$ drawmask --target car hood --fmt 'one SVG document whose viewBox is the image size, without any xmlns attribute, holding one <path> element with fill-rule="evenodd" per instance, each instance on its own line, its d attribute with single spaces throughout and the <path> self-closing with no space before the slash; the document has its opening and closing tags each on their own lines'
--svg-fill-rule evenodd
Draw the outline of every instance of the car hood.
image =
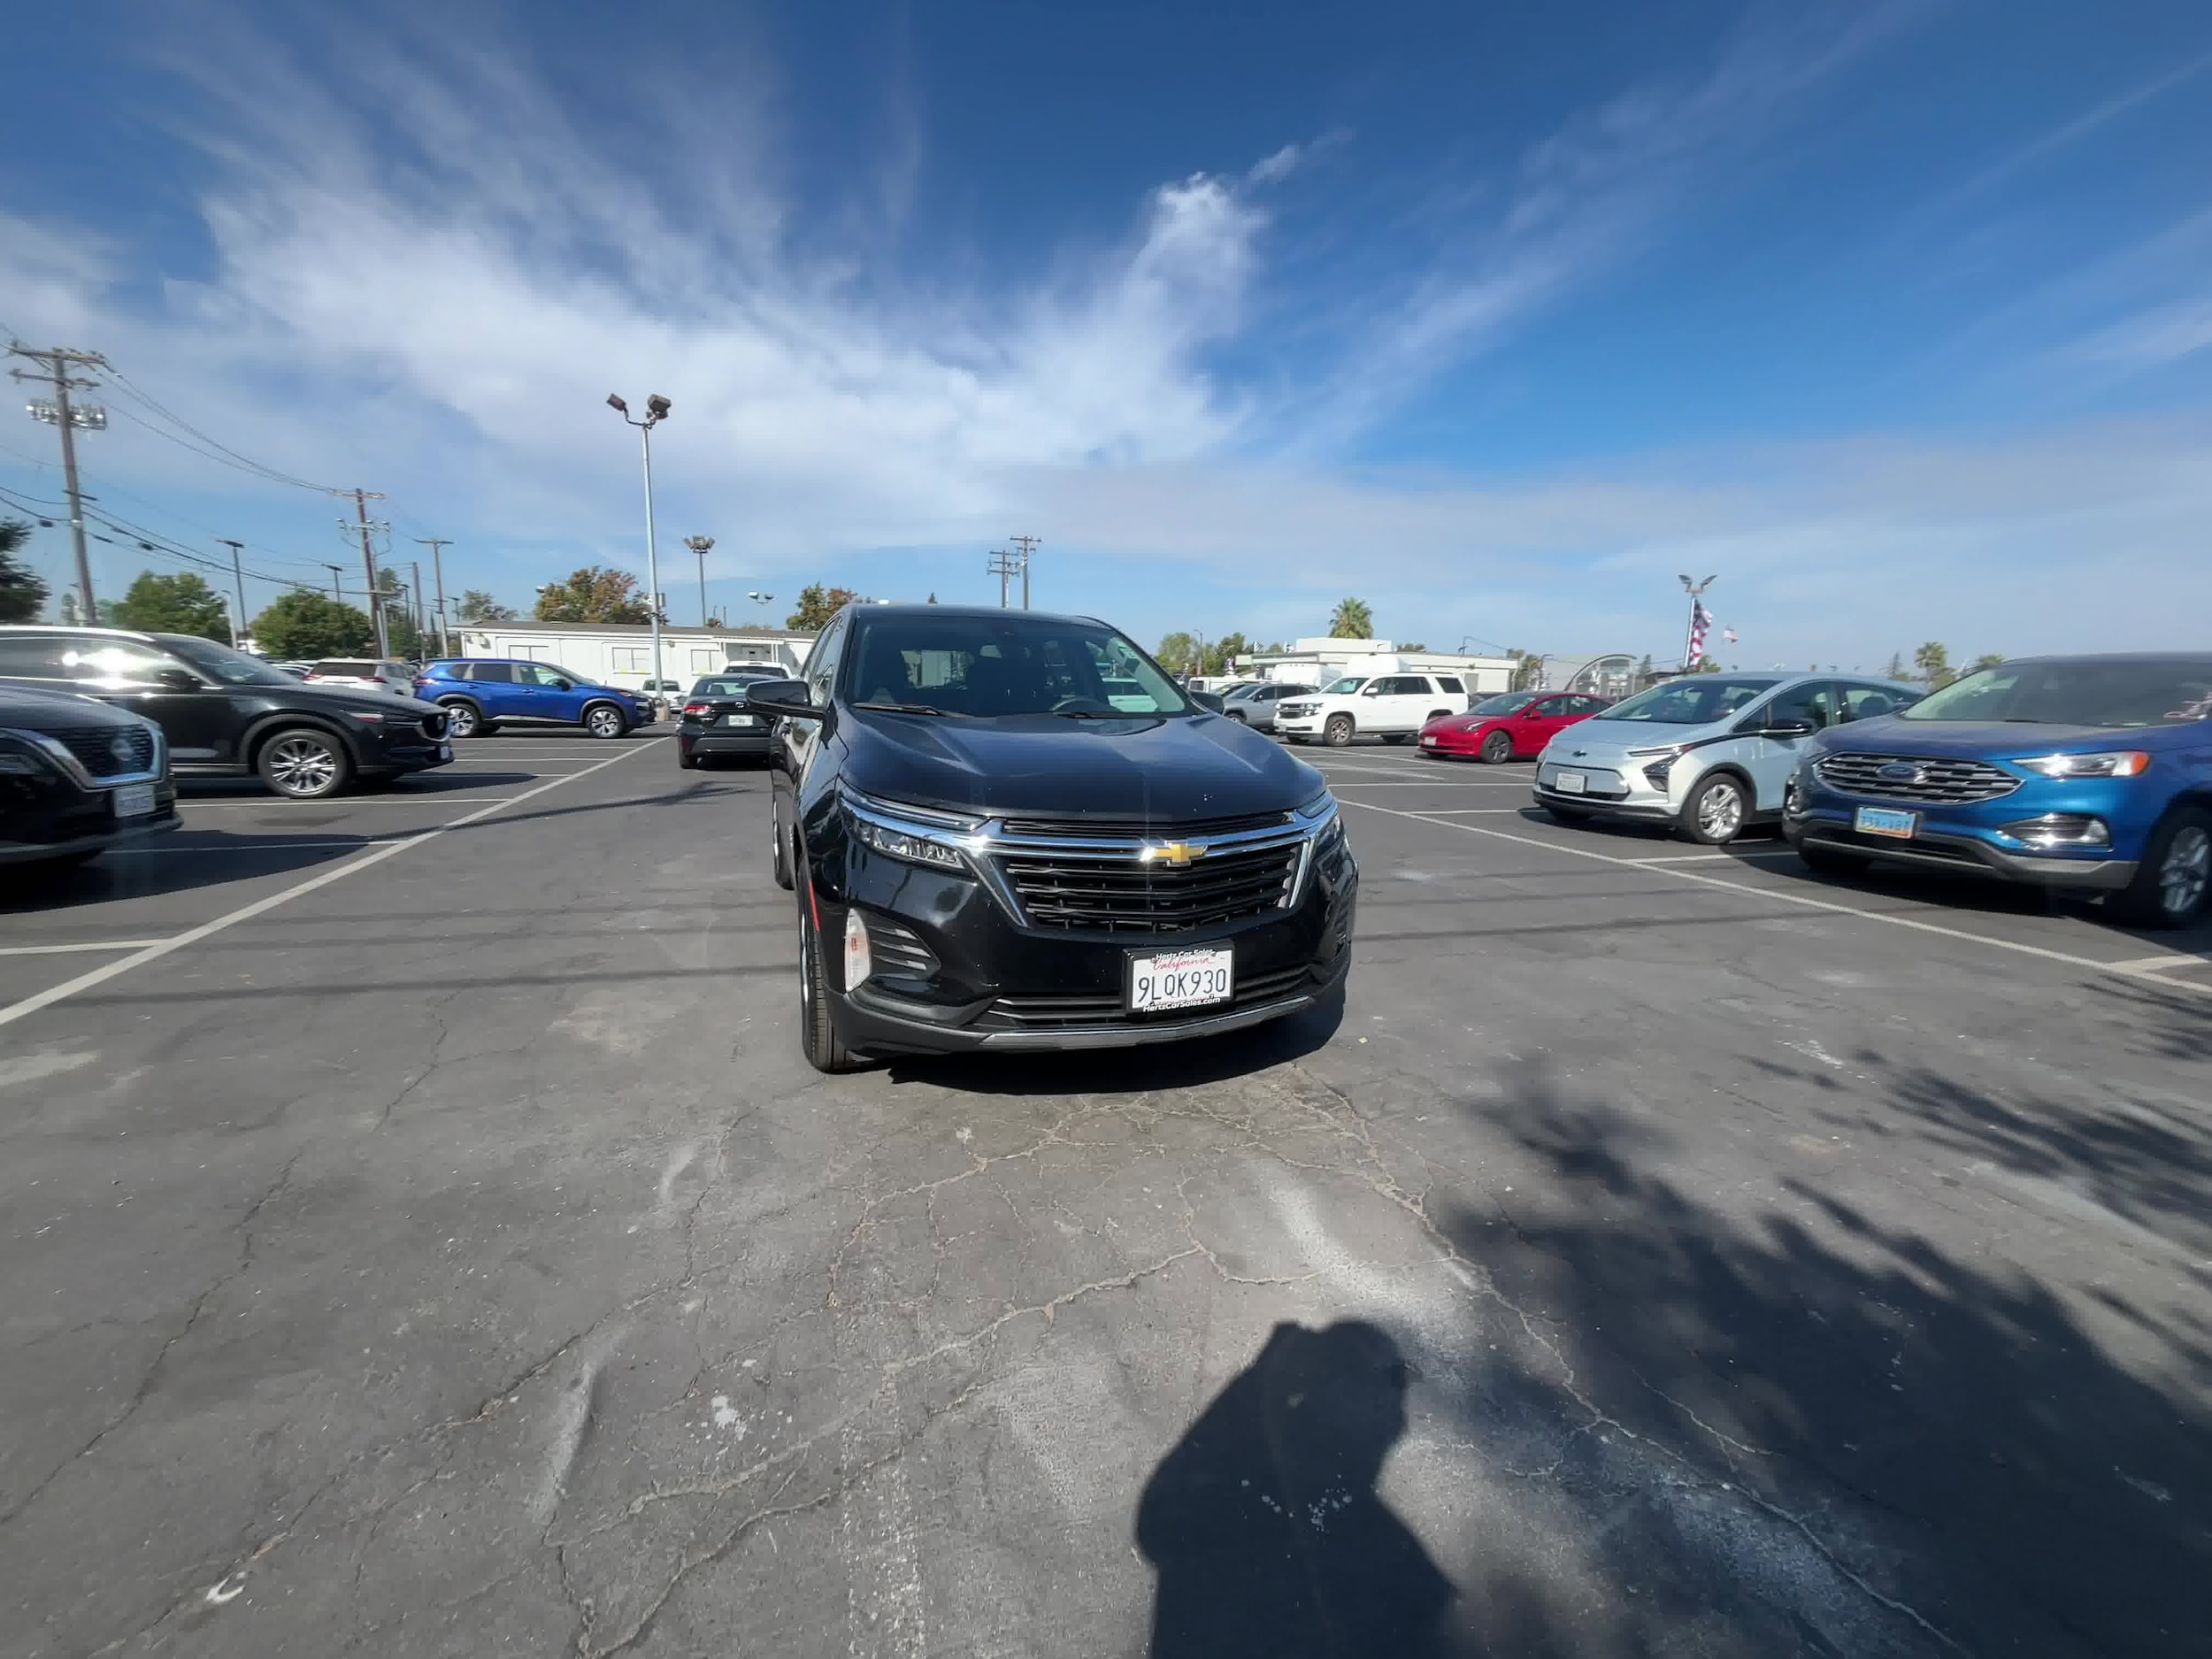
<svg viewBox="0 0 2212 1659">
<path fill-rule="evenodd" d="M 240 687 L 236 690 L 279 692 L 300 708 L 325 708 L 334 711 L 372 711 L 389 714 L 403 709 L 417 718 L 442 711 L 435 703 L 413 696 L 379 691 L 362 687 L 301 682 L 286 687 Z"/>
<path fill-rule="evenodd" d="M 1814 746 L 1823 753 L 1839 749 L 1873 754 L 1998 760 L 2058 752 L 2159 747 L 2160 737 L 2176 727 L 2129 728 L 2001 722 L 1949 722 L 1903 719 L 1890 716 L 1827 729 L 1817 735 Z"/>
<path fill-rule="evenodd" d="M 1696 726 L 1682 726 L 1641 721 L 1608 721 L 1600 717 L 1586 717 L 1550 737 L 1543 756 L 1552 760 L 1578 760 L 1603 765 L 1617 764 L 1624 760 L 1628 750 L 1698 743 L 1731 735 L 1735 718 Z"/>
<path fill-rule="evenodd" d="M 1324 787 L 1320 773 L 1276 744 L 1225 717 L 1150 716 L 1072 720 L 1049 715 L 967 719 L 843 710 L 838 732 L 849 754 L 846 774 L 855 787 L 880 798 L 981 814 L 1195 820 L 1292 810 Z"/>
</svg>

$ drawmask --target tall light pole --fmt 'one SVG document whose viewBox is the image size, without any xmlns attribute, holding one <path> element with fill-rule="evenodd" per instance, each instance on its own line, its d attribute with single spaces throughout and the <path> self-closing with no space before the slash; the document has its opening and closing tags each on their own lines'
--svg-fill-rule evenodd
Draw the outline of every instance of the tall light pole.
<svg viewBox="0 0 2212 1659">
<path fill-rule="evenodd" d="M 775 596 L 772 593 L 759 591 L 749 591 L 747 597 L 762 607 L 762 626 L 766 626 L 767 607 L 772 603 Z"/>
<path fill-rule="evenodd" d="M 645 419 L 631 418 L 626 403 L 617 394 L 610 394 L 606 402 L 628 424 L 640 430 L 641 435 L 645 503 L 645 515 L 648 562 L 648 595 L 653 677 L 657 695 L 664 677 L 660 606 L 652 497 L 649 434 L 652 428 L 671 414 L 671 401 L 658 393 L 648 396 Z"/>
<path fill-rule="evenodd" d="M 1698 637 L 1698 620 L 1701 607 L 1701 595 L 1717 577 L 1710 574 L 1701 582 L 1694 583 L 1687 574 L 1678 573 L 1678 579 L 1691 600 L 1691 604 L 1683 660 L 1686 672 L 1695 666 L 1692 653 L 1702 645 Z"/>
<path fill-rule="evenodd" d="M 705 557 L 716 543 L 712 536 L 695 534 L 686 538 L 686 545 L 699 557 L 699 585 L 703 627 L 709 626 L 710 620 L 707 605 L 704 565 Z"/>
</svg>

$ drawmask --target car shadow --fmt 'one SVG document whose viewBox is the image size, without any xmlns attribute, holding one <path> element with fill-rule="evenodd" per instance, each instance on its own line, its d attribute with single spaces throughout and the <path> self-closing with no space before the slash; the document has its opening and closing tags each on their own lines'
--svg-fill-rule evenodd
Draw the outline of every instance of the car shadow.
<svg viewBox="0 0 2212 1659">
<path fill-rule="evenodd" d="M 1337 1033 L 1344 1014 L 1340 998 L 1254 1028 L 1210 1037 L 1125 1048 L 1032 1053 L 898 1056 L 887 1063 L 892 1084 L 921 1083 L 976 1094 L 1060 1095 L 1172 1089 L 1228 1080 L 1303 1058 L 1325 1046 Z"/>
<path fill-rule="evenodd" d="M 194 799 L 217 801 L 260 799 L 285 806 L 338 807 L 364 796 L 377 797 L 457 793 L 488 787 L 539 781 L 557 774 L 518 770 L 513 772 L 421 772 L 403 774 L 396 779 L 357 781 L 340 793 L 303 802 L 279 795 L 257 778 L 180 778 L 177 781 L 180 802 L 188 803 Z"/>
<path fill-rule="evenodd" d="M 296 835 L 245 835 L 211 831 L 180 831 L 152 842 L 111 850 L 85 864 L 59 871 L 0 868 L 0 915 L 27 915 L 99 902 L 157 896 L 310 869 L 343 859 L 377 843 L 366 835 L 304 828 Z"/>
</svg>

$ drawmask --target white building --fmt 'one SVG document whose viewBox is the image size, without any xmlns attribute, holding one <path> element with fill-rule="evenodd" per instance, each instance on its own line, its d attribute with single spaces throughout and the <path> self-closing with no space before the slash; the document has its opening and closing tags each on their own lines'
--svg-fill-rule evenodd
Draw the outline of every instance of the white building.
<svg viewBox="0 0 2212 1659">
<path fill-rule="evenodd" d="M 1392 672 L 1438 672 L 1461 676 L 1471 695 L 1487 695 L 1510 689 L 1515 664 L 1508 657 L 1423 650 L 1401 652 L 1391 641 L 1317 637 L 1296 639 L 1284 653 L 1256 653 L 1237 658 L 1237 666 L 1255 677 L 1284 683 L 1319 686 L 1345 674 L 1371 675 Z"/>
<path fill-rule="evenodd" d="M 550 663 L 595 682 L 639 689 L 652 677 L 651 629 L 648 625 L 517 621 L 463 626 L 456 630 L 460 655 L 473 657 L 504 657 Z M 769 665 L 797 673 L 811 648 L 816 635 L 799 630 L 745 626 L 706 627 L 664 626 L 661 629 L 663 676 L 687 687 L 695 678 L 734 665 Z"/>
</svg>

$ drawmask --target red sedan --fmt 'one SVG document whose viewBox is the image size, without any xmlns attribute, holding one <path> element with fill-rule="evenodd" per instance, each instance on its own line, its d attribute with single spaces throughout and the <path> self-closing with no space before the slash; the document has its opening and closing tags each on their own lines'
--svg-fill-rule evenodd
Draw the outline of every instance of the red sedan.
<svg viewBox="0 0 2212 1659">
<path fill-rule="evenodd" d="M 1418 744 L 1424 753 L 1441 757 L 1476 758 L 1493 764 L 1538 755 L 1554 733 L 1610 706 L 1610 698 L 1572 693 L 1520 692 L 1498 695 L 1478 703 L 1470 711 L 1433 720 L 1421 729 Z"/>
</svg>

